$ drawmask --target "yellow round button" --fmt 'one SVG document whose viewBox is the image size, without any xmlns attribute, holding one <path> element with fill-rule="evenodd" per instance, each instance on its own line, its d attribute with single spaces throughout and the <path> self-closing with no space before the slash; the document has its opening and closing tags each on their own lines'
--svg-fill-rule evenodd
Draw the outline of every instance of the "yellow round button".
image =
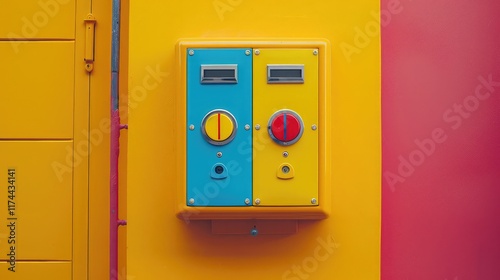
<svg viewBox="0 0 500 280">
<path fill-rule="evenodd" d="M 235 127 L 232 116 L 229 116 L 226 112 L 222 111 L 215 111 L 208 115 L 205 120 L 204 124 L 204 128 L 206 136 L 211 140 L 217 142 L 223 142 L 229 139 L 233 135 Z"/>
</svg>

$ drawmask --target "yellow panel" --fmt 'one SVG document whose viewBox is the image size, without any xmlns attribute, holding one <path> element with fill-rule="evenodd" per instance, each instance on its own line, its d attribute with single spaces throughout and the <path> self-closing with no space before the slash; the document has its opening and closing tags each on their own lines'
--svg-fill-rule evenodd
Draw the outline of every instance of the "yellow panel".
<svg viewBox="0 0 500 280">
<path fill-rule="evenodd" d="M 2 208 L 0 212 L 0 222 L 9 224 L 12 228 L 4 226 L 0 227 L 0 236 L 7 236 L 15 241 L 10 244 L 0 242 L 0 260 L 5 260 L 7 246 L 15 246 L 15 255 L 18 260 L 71 260 L 72 236 L 72 153 L 73 146 L 71 141 L 60 141 L 56 142 L 42 141 L 31 142 L 25 141 L 0 141 L 0 171 L 5 183 L 8 179 L 8 169 L 14 169 L 14 181 L 13 196 L 9 199 L 6 191 L 2 199 Z M 7 203 L 13 206 L 11 211 L 7 211 Z"/>
<path fill-rule="evenodd" d="M 319 70 L 317 49 L 260 49 L 255 51 L 253 67 L 253 117 L 254 125 L 262 128 L 253 132 L 253 147 L 262 146 L 263 148 L 254 150 L 253 159 L 253 194 L 254 200 L 259 202 L 256 206 L 278 206 L 287 205 L 316 206 L 318 201 L 318 130 L 326 128 L 318 125 L 318 75 Z M 270 136 L 267 127 L 270 119 L 275 112 L 287 109 L 294 111 L 303 119 L 303 133 L 301 138 L 295 143 L 288 146 L 283 146 L 269 140 Z M 267 80 L 268 65 L 304 65 L 304 83 L 269 84 Z M 290 172 L 285 175 L 278 176 L 277 171 L 285 162 Z M 288 177 L 293 172 L 293 178 Z M 318 128 L 313 131 L 312 126 Z"/>
<path fill-rule="evenodd" d="M 16 262 L 15 268 L 11 268 L 12 267 L 9 263 L 1 262 L 0 265 L 0 279 L 11 280 L 25 280 L 42 279 L 65 280 L 71 280 L 71 262 Z M 15 269 L 15 273 L 8 269 L 10 268 L 13 270 Z"/>
<path fill-rule="evenodd" d="M 92 0 L 92 13 L 96 16 L 95 53 L 96 60 L 94 64 L 94 69 L 90 76 L 90 92 L 89 129 L 99 135 L 99 141 L 91 141 L 91 152 L 89 160 L 89 224 L 88 279 L 109 279 L 110 271 L 109 262 L 110 258 L 109 251 L 109 231 L 110 171 L 110 116 L 111 100 L 110 96 L 111 82 L 110 78 L 111 68 L 111 29 L 112 1 L 100 1 Z M 112 273 L 121 277 L 122 271 Z M 120 79 L 127 79 L 121 75 Z"/>
<path fill-rule="evenodd" d="M 74 38 L 75 24 L 75 0 L 28 0 L 18 1 L 0 0 L 0 6 L 4 12 L 2 16 L 2 23 L 0 26 L 0 38 L 15 38 L 19 39 L 42 38 L 54 38 L 69 39 Z M 23 43 L 16 42 L 12 42 L 12 47 L 16 52 L 24 50 Z"/>
<path fill-rule="evenodd" d="M 5 70 L 0 77 L 0 83 L 2 94 L 2 102 L 0 102 L 0 131 L 0 138 L 63 138 L 68 139 L 73 137 L 73 129 L 74 69 L 74 42 L 26 42 L 23 47 L 23 51 L 16 54 L 13 50 L 10 42 L 0 42 L 0 52 L 2 56 L 2 64 Z"/>
<path fill-rule="evenodd" d="M 88 280 L 89 242 L 89 157 L 96 153 L 90 151 L 85 147 L 92 149 L 99 139 L 96 134 L 97 130 L 89 130 L 89 108 L 94 107 L 89 104 L 90 84 L 89 80 L 90 76 L 84 69 L 84 62 L 82 58 L 85 48 L 85 26 L 82 21 L 91 10 L 91 0 L 81 0 L 77 2 L 76 17 L 77 26 L 75 30 L 75 56 L 77 57 L 73 72 L 75 76 L 74 126 L 73 128 L 74 134 L 73 139 L 74 143 L 75 154 L 73 174 L 73 178 L 67 178 L 73 181 L 73 233 L 72 256 L 72 280 Z M 106 100 L 107 96 L 102 93 L 102 99 Z M 101 93 L 107 90 L 102 89 Z"/>
</svg>

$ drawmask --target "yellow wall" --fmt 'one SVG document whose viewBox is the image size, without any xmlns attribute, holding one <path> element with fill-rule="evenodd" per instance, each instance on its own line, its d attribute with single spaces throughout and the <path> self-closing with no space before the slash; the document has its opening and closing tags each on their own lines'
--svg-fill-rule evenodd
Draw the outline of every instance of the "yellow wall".
<svg viewBox="0 0 500 280">
<path fill-rule="evenodd" d="M 157 1 L 145 0 L 130 2 L 129 65 L 129 116 L 127 182 L 127 249 L 128 275 L 137 279 L 292 279 L 375 279 L 379 279 L 380 248 L 380 50 L 378 34 L 371 35 L 367 44 L 356 44 L 356 27 L 363 29 L 379 11 L 379 2 L 375 0 L 341 1 L 301 1 L 225 0 Z M 178 93 L 177 64 L 175 52 L 177 40 L 184 38 L 212 38 L 226 37 L 231 39 L 260 38 L 277 41 L 281 38 L 323 38 L 331 41 L 331 120 L 332 130 L 331 149 L 332 153 L 331 214 L 329 218 L 321 221 L 300 221 L 298 233 L 291 235 L 212 235 L 209 221 L 191 221 L 187 223 L 175 217 L 175 187 L 177 168 L 175 154 L 175 98 Z M 356 45 L 356 54 L 346 56 L 340 46 Z"/>
</svg>

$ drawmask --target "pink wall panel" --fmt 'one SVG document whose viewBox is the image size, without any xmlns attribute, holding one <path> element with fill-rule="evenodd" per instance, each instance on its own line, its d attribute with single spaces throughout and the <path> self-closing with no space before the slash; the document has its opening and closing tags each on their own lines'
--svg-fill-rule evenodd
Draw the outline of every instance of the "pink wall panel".
<svg viewBox="0 0 500 280">
<path fill-rule="evenodd" d="M 401 12 L 392 16 L 382 29 L 383 179 L 382 198 L 382 279 L 431 280 L 500 279 L 500 0 L 400 0 Z M 394 0 L 381 0 L 381 9 L 386 9 Z"/>
</svg>

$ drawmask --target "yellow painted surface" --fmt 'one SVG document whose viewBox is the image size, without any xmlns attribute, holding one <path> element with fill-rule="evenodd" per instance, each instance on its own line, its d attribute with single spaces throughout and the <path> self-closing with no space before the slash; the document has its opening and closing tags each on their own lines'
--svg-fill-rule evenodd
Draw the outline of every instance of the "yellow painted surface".
<svg viewBox="0 0 500 280">
<path fill-rule="evenodd" d="M 70 262 L 20 262 L 17 264 L 16 271 L 12 272 L 8 270 L 8 265 L 3 262 L 0 265 L 0 275 L 1 279 L 10 280 L 22 280 L 43 279 L 66 280 L 71 280 L 71 267 L 72 267 Z"/>
<path fill-rule="evenodd" d="M 293 49 L 276 48 L 272 49 L 260 48 L 260 54 L 253 57 L 253 117 L 254 125 L 260 124 L 263 128 L 253 131 L 253 147 L 265 147 L 261 149 L 254 149 L 253 160 L 253 198 L 261 201 L 258 206 L 284 206 L 288 205 L 301 206 L 316 206 L 317 203 L 312 204 L 312 198 L 318 201 L 318 173 L 324 172 L 324 169 L 318 169 L 318 130 L 312 130 L 312 124 L 318 125 L 319 74 L 318 55 L 313 54 L 313 48 L 305 49 Z M 294 144 L 287 146 L 282 146 L 272 141 L 266 128 L 271 117 L 275 112 L 286 109 L 294 111 L 302 118 L 304 131 L 302 137 Z M 283 64 L 304 65 L 304 83 L 284 84 L 268 84 L 267 79 L 268 65 Z M 286 180 L 277 176 L 276 171 L 284 162 L 293 168 L 295 176 Z M 326 124 L 322 123 L 319 130 L 326 129 Z M 288 152 L 289 156 L 284 159 L 283 152 Z"/>
<path fill-rule="evenodd" d="M 73 134 L 73 108 L 75 84 L 74 79 L 74 42 L 55 42 L 51 41 L 37 42 L 25 42 L 21 42 L 22 50 L 16 53 L 12 46 L 13 42 L 0 42 L 0 53 L 4 54 L 3 59 L 4 65 L 10 65 L 2 73 L 1 81 L 2 93 L 2 102 L 0 102 L 0 110 L 6 117 L 0 118 L 0 138 L 47 138 L 51 139 L 58 138 L 71 139 Z"/>
<path fill-rule="evenodd" d="M 45 1 L 33 0 L 13 1 L 5 0 L 0 0 L 0 6 L 5 12 L 2 17 L 2 23 L 0 26 L 0 38 L 14 38 L 23 40 L 32 38 L 69 39 L 73 39 L 75 35 L 75 0 L 47 0 Z M 15 45 L 14 50 L 23 51 L 23 45 Z"/>
<path fill-rule="evenodd" d="M 128 276 L 139 279 L 379 279 L 380 259 L 380 58 L 379 36 L 371 37 L 371 43 L 349 62 L 338 45 L 342 42 L 353 43 L 356 26 L 363 26 L 372 19 L 370 13 L 379 11 L 379 1 L 372 0 L 303 2 L 298 0 L 286 1 L 226 1 L 158 1 L 147 0 L 130 2 L 129 73 L 129 117 L 127 179 L 127 248 Z M 175 153 L 186 146 L 175 133 L 178 122 L 183 123 L 177 99 L 183 84 L 176 51 L 177 41 L 187 38 L 191 41 L 218 39 L 249 41 L 256 38 L 272 41 L 293 37 L 305 41 L 323 37 L 331 43 L 331 68 L 324 82 L 331 85 L 327 101 L 332 111 L 326 113 L 332 132 L 318 137 L 330 137 L 330 144 L 318 152 L 321 157 L 332 156 L 332 165 L 324 170 L 332 179 L 325 192 L 326 198 L 331 200 L 330 217 L 319 221 L 299 221 L 299 231 L 292 235 L 213 235 L 210 221 L 196 221 L 197 216 L 203 216 L 205 212 L 191 213 L 180 220 L 174 214 L 180 207 L 176 182 L 181 182 L 184 165 Z"/>
<path fill-rule="evenodd" d="M 88 254 L 90 241 L 88 237 L 89 231 L 89 158 L 85 144 L 88 143 L 88 138 L 85 132 L 89 131 L 89 117 L 91 105 L 89 98 L 90 90 L 90 77 L 84 69 L 83 57 L 84 49 L 85 31 L 83 23 L 83 19 L 90 12 L 91 0 L 77 1 L 75 21 L 78 27 L 75 31 L 75 68 L 73 71 L 75 75 L 75 96 L 73 138 L 74 146 L 77 151 L 74 155 L 73 176 L 73 191 L 74 195 L 73 206 L 73 239 L 72 280 L 87 280 L 89 268 L 88 261 Z"/>
<path fill-rule="evenodd" d="M 72 232 L 72 172 L 67 172 L 58 177 L 51 166 L 53 162 L 66 163 L 67 150 L 72 150 L 73 146 L 71 141 L 0 141 L 0 149 L 3 159 L 0 163 L 0 168 L 3 172 L 6 182 L 7 178 L 7 169 L 14 168 L 16 175 L 14 204 L 15 208 L 12 216 L 8 213 L 6 200 L 0 215 L 0 221 L 14 222 L 16 230 L 15 239 L 17 256 L 18 260 L 71 260 Z M 0 230 L 0 236 L 5 234 L 10 236 L 8 227 L 2 226 Z M 2 241 L 1 248 L 3 253 L 8 245 Z M 1 253 L 0 260 L 5 260 L 6 255 Z M 6 191 L 3 200 L 7 199 Z M 17 220 L 6 220 L 11 217 Z"/>
<path fill-rule="evenodd" d="M 106 279 L 109 275 L 109 203 L 109 167 L 110 79 L 111 3 L 87 0 L 79 1 L 59 0 L 33 1 L 1 3 L 6 13 L 0 29 L 0 52 L 5 55 L 0 80 L 2 85 L 0 109 L 1 113 L 0 124 L 0 169 L 15 168 L 18 178 L 16 213 L 19 217 L 19 225 L 16 229 L 16 273 L 8 271 L 9 264 L 0 257 L 0 279 L 48 279 L 63 280 Z M 95 68 L 91 75 L 85 69 L 83 59 L 85 51 L 85 31 L 84 18 L 91 12 L 95 14 L 98 23 L 95 32 Z M 0 229 L 0 255 L 7 256 L 7 235 L 5 226 Z M 0 215 L 1 221 L 7 221 L 7 193 L 3 199 L 4 208 Z M 8 41 L 14 37 L 17 41 Z"/>
</svg>

